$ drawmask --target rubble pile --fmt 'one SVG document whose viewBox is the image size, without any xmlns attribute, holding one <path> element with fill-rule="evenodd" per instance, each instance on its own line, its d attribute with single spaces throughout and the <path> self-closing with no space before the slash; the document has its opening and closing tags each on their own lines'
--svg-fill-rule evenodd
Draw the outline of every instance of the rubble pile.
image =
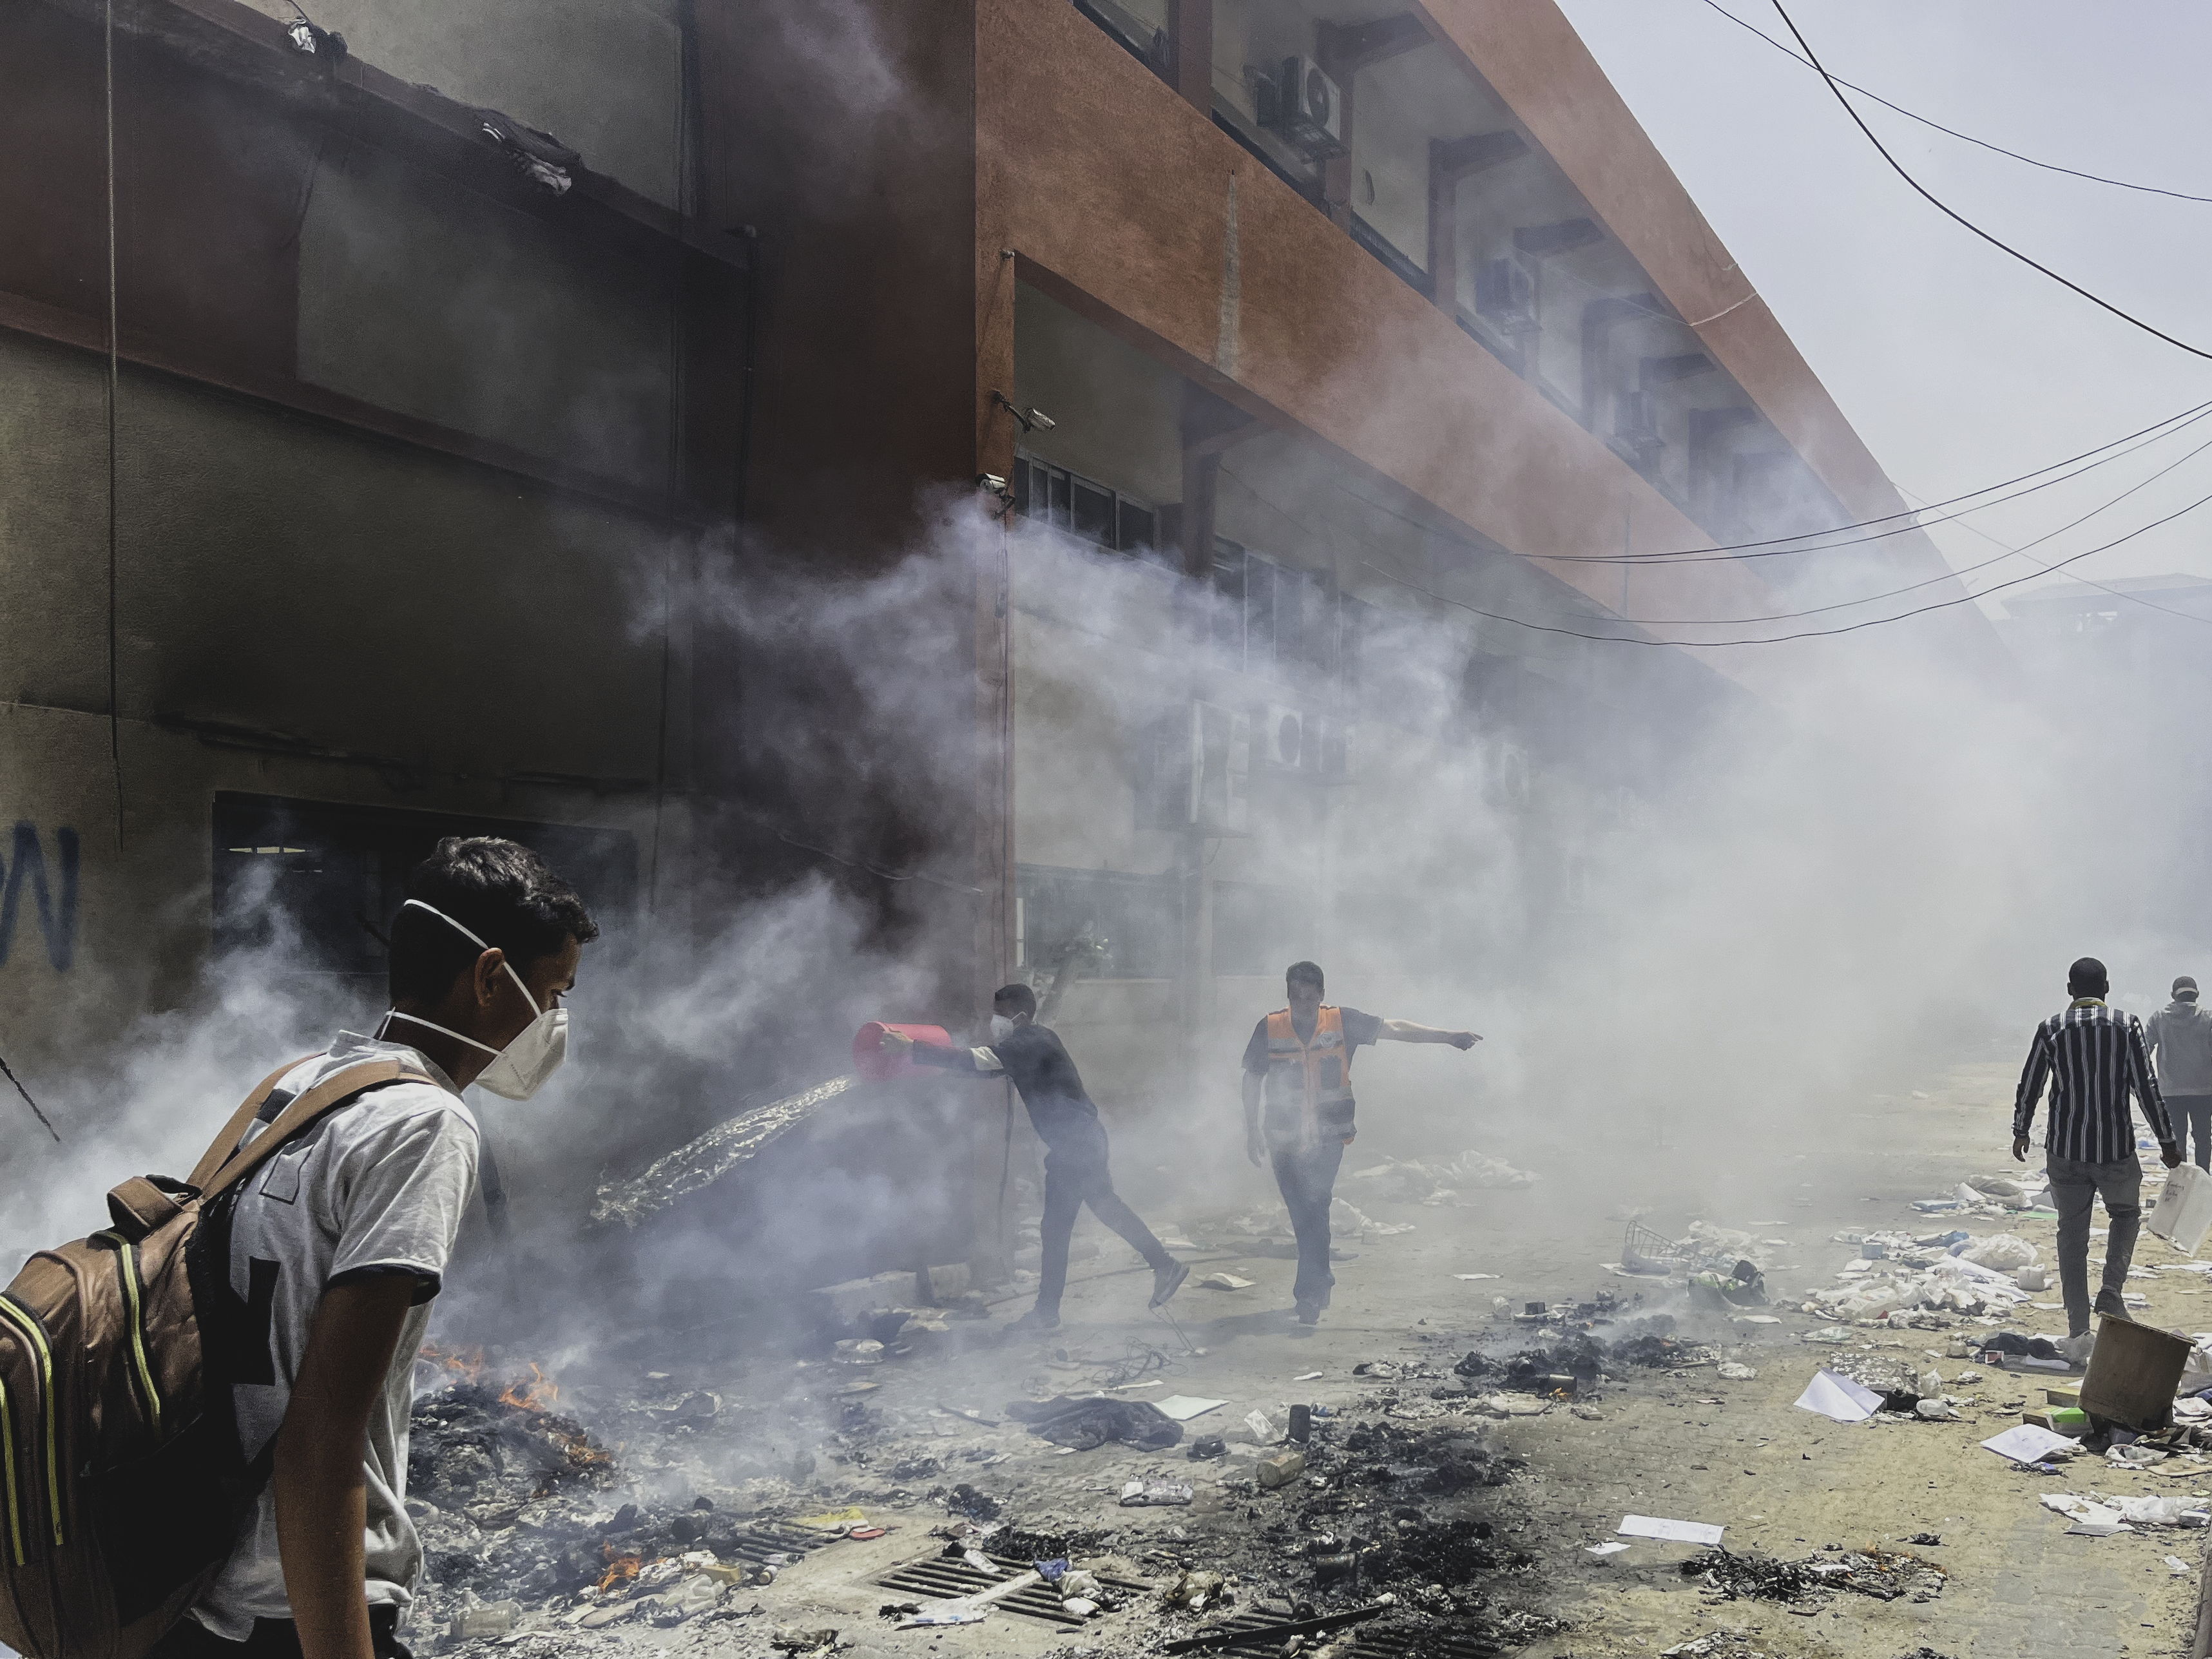
<svg viewBox="0 0 2212 1659">
<path fill-rule="evenodd" d="M 1809 1291 L 1802 1311 L 1841 1323 L 1922 1329 L 1945 1329 L 1964 1320 L 1995 1327 L 2005 1312 L 2031 1299 L 2047 1282 L 2036 1245 L 2007 1232 L 1977 1239 L 1962 1230 L 1922 1237 L 1888 1231 L 1838 1233 L 1832 1242 L 1857 1247 L 1858 1255 L 1837 1274 L 1838 1285 Z"/>
<path fill-rule="evenodd" d="M 1796 1561 L 1715 1548 L 1691 1557 L 1680 1565 L 1684 1576 L 1700 1579 L 1707 1589 L 1724 1600 L 1747 1598 L 1790 1602 L 1824 1591 L 1847 1590 L 1887 1601 L 1905 1596 L 1923 1602 L 1940 1594 L 1948 1581 L 1943 1571 L 1922 1559 L 1906 1553 L 1875 1550 L 1819 1554 Z"/>
</svg>

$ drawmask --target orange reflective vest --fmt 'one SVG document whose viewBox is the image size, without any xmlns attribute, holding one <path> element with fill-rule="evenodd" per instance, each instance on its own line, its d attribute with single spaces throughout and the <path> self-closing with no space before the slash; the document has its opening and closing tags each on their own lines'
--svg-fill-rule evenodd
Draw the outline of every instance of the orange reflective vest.
<svg viewBox="0 0 2212 1659">
<path fill-rule="evenodd" d="M 1294 1127 L 1300 1140 L 1310 1143 L 1327 1137 L 1348 1142 L 1353 1139 L 1355 1103 L 1349 1080 L 1352 1051 L 1346 1043 L 1340 1009 L 1326 1004 L 1319 1009 L 1311 1038 L 1299 1039 L 1288 1009 L 1269 1014 L 1267 1021 L 1268 1063 L 1264 1094 L 1269 1127 L 1279 1135 Z"/>
</svg>

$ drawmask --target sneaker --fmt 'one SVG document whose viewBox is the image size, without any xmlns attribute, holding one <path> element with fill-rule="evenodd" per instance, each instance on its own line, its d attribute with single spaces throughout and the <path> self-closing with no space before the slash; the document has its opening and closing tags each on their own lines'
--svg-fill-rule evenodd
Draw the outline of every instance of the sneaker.
<svg viewBox="0 0 2212 1659">
<path fill-rule="evenodd" d="M 1318 1302 L 1301 1299 L 1296 1303 L 1295 1316 L 1298 1323 L 1309 1326 L 1317 1325 L 1322 1305 Z"/>
<path fill-rule="evenodd" d="M 2129 1320 L 2132 1318 L 2120 1292 L 2106 1289 L 2100 1289 L 2096 1297 L 2093 1307 L 2094 1312 L 2100 1317 Z"/>
<path fill-rule="evenodd" d="M 1158 1309 L 1172 1298 L 1189 1275 L 1188 1266 L 1180 1261 L 1173 1261 L 1155 1270 L 1154 1285 L 1148 1306 Z"/>
<path fill-rule="evenodd" d="M 1061 1321 L 1056 1311 L 1036 1308 L 1012 1322 L 1006 1328 L 1006 1334 L 1019 1334 L 1056 1331 Z"/>
</svg>

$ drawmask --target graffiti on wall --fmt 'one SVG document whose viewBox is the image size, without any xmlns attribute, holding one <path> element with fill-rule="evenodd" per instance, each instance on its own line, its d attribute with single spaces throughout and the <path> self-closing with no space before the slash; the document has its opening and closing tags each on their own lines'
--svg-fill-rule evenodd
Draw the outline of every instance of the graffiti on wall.
<svg viewBox="0 0 2212 1659">
<path fill-rule="evenodd" d="M 75 829 L 60 827 L 52 836 L 53 854 L 51 865 L 39 830 L 30 822 L 15 823 L 5 854 L 4 876 L 0 876 L 0 966 L 8 963 L 14 949 L 18 926 L 27 910 L 34 917 L 48 963 L 57 971 L 68 971 L 73 961 L 78 917 L 80 842 Z"/>
</svg>

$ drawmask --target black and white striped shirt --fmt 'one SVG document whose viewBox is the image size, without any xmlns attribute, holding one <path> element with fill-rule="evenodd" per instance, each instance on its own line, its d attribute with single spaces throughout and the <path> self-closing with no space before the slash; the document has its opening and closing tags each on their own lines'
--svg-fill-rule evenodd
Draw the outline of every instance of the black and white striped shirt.
<svg viewBox="0 0 2212 1659">
<path fill-rule="evenodd" d="M 2141 1024 L 2136 1018 L 2095 999 L 2081 999 L 2038 1026 L 2017 1092 L 2014 1123 L 2014 1138 L 2027 1136 L 2046 1080 L 2051 1088 L 2047 1152 L 2053 1157 L 2095 1164 L 2135 1157 L 2136 1139 L 2128 1099 L 2131 1091 L 2154 1137 L 2164 1146 L 2174 1144 L 2172 1125 L 2151 1067 Z"/>
</svg>

